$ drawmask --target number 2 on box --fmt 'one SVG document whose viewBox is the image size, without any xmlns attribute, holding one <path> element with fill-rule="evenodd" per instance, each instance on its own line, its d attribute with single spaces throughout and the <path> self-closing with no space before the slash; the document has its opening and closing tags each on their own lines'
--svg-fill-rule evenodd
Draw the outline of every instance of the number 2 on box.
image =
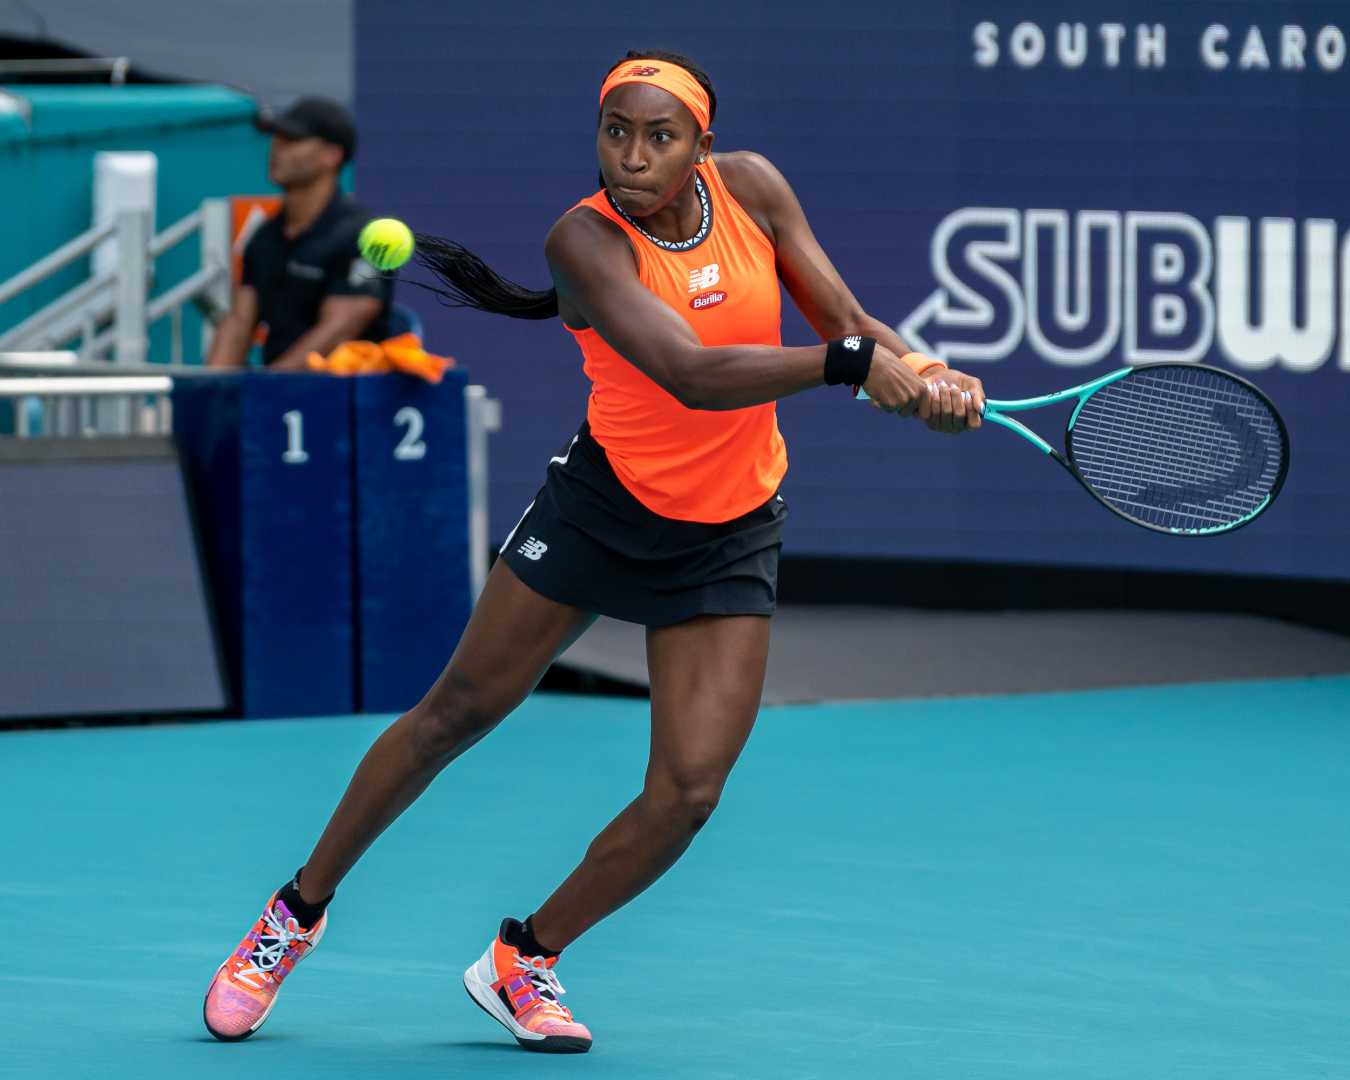
<svg viewBox="0 0 1350 1080">
<path fill-rule="evenodd" d="M 413 461 L 420 460 L 425 456 L 427 449 L 426 443 L 421 438 L 424 428 L 424 418 L 416 407 L 406 406 L 396 412 L 394 419 L 395 426 L 406 426 L 407 430 L 394 451 L 395 459 L 401 461 Z"/>
</svg>

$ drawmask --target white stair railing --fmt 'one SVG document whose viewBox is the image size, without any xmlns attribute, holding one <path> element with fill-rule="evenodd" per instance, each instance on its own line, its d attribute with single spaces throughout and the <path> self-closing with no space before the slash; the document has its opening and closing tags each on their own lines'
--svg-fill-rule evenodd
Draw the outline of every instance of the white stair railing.
<svg viewBox="0 0 1350 1080">
<path fill-rule="evenodd" d="M 188 302 L 198 302 L 216 318 L 224 313 L 230 305 L 230 208 L 226 199 L 208 199 L 196 210 L 155 236 L 149 235 L 148 215 L 142 210 L 121 210 L 112 221 L 88 230 L 0 285 L 0 306 L 93 252 L 102 241 L 117 239 L 117 267 L 113 274 L 90 278 L 77 285 L 0 335 L 0 351 L 49 351 L 77 342 L 81 360 L 139 364 L 147 359 L 148 326 L 168 315 L 171 319 L 171 364 L 183 363 L 182 308 Z M 155 258 L 196 233 L 200 233 L 201 265 L 196 272 L 158 297 L 150 298 Z M 204 328 L 203 350 L 210 333 Z"/>
</svg>

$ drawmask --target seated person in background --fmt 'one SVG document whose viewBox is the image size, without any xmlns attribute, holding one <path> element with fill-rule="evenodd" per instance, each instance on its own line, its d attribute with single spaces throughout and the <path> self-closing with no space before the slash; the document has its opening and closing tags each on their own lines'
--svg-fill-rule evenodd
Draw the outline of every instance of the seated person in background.
<svg viewBox="0 0 1350 1080">
<path fill-rule="evenodd" d="M 303 97 L 278 116 L 264 110 L 256 124 L 272 136 L 269 158 L 269 179 L 283 190 L 283 210 L 258 228 L 244 250 L 242 279 L 229 313 L 218 325 L 207 362 L 212 367 L 232 368 L 244 365 L 258 322 L 268 325 L 262 360 L 270 371 L 304 371 L 309 352 L 325 354 L 342 342 L 363 338 L 377 341 L 387 337 L 392 283 L 359 256 L 356 237 L 372 216 L 338 190 L 340 168 L 355 154 L 356 132 L 350 113 L 336 101 Z"/>
</svg>

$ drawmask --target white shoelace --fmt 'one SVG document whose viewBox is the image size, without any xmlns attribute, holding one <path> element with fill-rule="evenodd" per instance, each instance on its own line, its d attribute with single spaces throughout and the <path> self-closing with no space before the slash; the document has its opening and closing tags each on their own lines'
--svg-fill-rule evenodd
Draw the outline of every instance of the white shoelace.
<svg viewBox="0 0 1350 1080">
<path fill-rule="evenodd" d="M 566 992 L 553 970 L 547 966 L 544 957 L 528 958 L 518 953 L 514 965 L 525 972 L 535 987 L 544 1007 L 570 1019 L 570 1013 L 557 999 Z"/>
<path fill-rule="evenodd" d="M 260 989 L 262 984 L 247 977 L 253 975 L 268 976 L 282 960 L 293 943 L 298 941 L 309 942 L 314 930 L 301 931 L 297 920 L 292 915 L 283 922 L 277 916 L 274 907 L 269 907 L 264 914 L 264 920 L 270 934 L 262 933 L 249 958 L 250 966 L 237 972 L 235 977 L 256 989 Z"/>
</svg>

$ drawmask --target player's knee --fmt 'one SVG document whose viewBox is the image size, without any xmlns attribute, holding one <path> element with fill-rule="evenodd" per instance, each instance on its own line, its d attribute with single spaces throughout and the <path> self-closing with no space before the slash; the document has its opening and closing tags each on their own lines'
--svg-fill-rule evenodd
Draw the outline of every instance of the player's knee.
<svg viewBox="0 0 1350 1080">
<path fill-rule="evenodd" d="M 699 831 L 711 817 L 718 804 L 721 790 L 719 785 L 717 789 L 710 788 L 703 791 L 695 790 L 686 797 L 682 805 L 686 824 L 691 833 Z"/>
<path fill-rule="evenodd" d="M 710 819 L 719 802 L 726 775 L 719 769 L 675 769 L 666 773 L 653 783 L 649 783 L 649 795 L 658 803 L 658 813 L 683 831 L 696 832 Z"/>
<path fill-rule="evenodd" d="M 418 751 L 425 761 L 446 759 L 460 752 L 492 730 L 502 718 L 479 688 L 468 682 L 451 678 L 443 681 L 434 693 L 415 708 Z"/>
</svg>

